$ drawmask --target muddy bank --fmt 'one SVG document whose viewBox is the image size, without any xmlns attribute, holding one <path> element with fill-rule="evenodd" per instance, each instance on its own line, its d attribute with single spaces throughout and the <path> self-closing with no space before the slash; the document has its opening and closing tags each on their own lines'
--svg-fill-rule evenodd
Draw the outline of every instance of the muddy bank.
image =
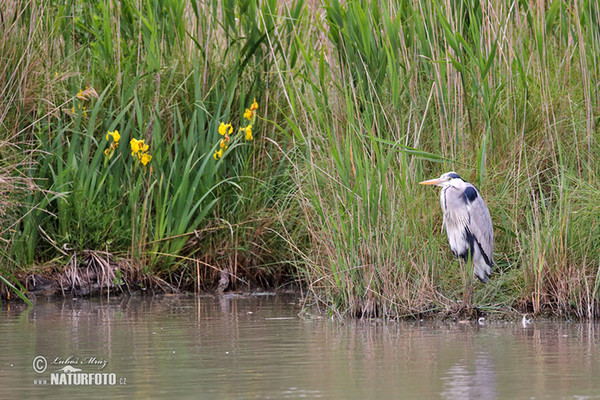
<svg viewBox="0 0 600 400">
<path fill-rule="evenodd" d="M 91 251 L 84 251 L 79 256 L 74 254 L 66 265 L 50 265 L 38 268 L 32 272 L 22 272 L 15 274 L 15 277 L 23 287 L 26 294 L 30 297 L 44 296 L 49 297 L 80 297 L 124 293 L 147 292 L 153 294 L 187 292 L 197 291 L 197 285 L 193 282 L 181 279 L 176 286 L 154 274 L 144 273 L 142 267 L 133 265 L 129 260 L 115 261 L 111 254 L 105 252 Z M 222 292 L 228 289 L 229 279 L 217 278 L 214 285 L 216 290 Z M 8 288 L 0 286 L 0 296 L 4 299 L 9 299 L 17 297 Z"/>
<path fill-rule="evenodd" d="M 108 253 L 93 251 L 82 252 L 80 256 L 74 254 L 66 265 L 51 265 L 40 268 L 30 273 L 21 273 L 16 276 L 28 295 L 39 296 L 71 296 L 76 297 L 100 295 L 111 293 L 132 293 L 136 291 L 149 291 L 162 293 L 175 292 L 175 288 L 159 278 L 141 273 L 140 269 L 132 267 L 129 262 L 121 261 L 117 262 Z"/>
<path fill-rule="evenodd" d="M 140 293 L 158 294 L 169 293 L 223 293 L 233 291 L 261 291 L 284 287 L 289 289 L 289 275 L 282 275 L 278 278 L 286 278 L 287 285 L 275 279 L 271 281 L 259 275 L 243 274 L 244 278 L 234 275 L 227 266 L 221 270 L 205 269 L 204 273 L 200 271 L 200 263 L 193 272 L 188 268 L 181 268 L 177 274 L 165 272 L 165 277 L 152 272 L 144 272 L 143 264 L 127 259 L 117 259 L 111 253 L 98 251 L 85 251 L 72 255 L 66 264 L 52 264 L 38 267 L 34 270 L 17 272 L 13 277 L 20 283 L 28 297 L 83 297 L 125 293 L 129 294 Z M 0 282 L 0 299 L 13 299 L 17 298 L 14 292 L 5 285 Z"/>
</svg>

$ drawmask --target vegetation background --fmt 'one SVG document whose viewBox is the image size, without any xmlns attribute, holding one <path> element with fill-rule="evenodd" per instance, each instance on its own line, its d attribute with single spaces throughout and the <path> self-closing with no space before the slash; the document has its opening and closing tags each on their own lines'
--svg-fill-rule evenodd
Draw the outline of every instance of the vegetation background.
<svg viewBox="0 0 600 400">
<path fill-rule="evenodd" d="M 0 276 L 7 292 L 23 293 L 23 275 L 74 272 L 99 264 L 114 282 L 162 282 L 181 289 L 211 289 L 224 274 L 231 278 L 230 288 L 299 284 L 329 313 L 388 317 L 457 312 L 472 307 L 483 312 L 505 311 L 511 307 L 571 314 L 590 319 L 599 316 L 600 259 L 599 144 L 600 5 L 595 1 L 519 1 L 440 0 L 338 1 L 210 0 L 0 1 Z M 495 266 L 489 285 L 472 285 L 470 272 L 448 251 L 436 192 L 416 183 L 453 169 L 478 186 L 490 210 L 496 234 Z M 144 140 L 152 159 L 144 166 L 131 154 L 130 139 Z M 231 140 L 220 159 L 220 123 L 232 123 Z M 243 117 L 255 98 L 259 107 L 251 122 Z M 252 123 L 252 140 L 239 130 Z M 118 148 L 107 132 L 120 132 Z"/>
</svg>

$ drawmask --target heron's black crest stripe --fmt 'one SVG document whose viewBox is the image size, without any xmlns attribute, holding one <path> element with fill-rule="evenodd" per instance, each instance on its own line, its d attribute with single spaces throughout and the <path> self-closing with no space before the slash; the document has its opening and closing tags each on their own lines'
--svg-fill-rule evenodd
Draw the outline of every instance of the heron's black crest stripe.
<svg viewBox="0 0 600 400">
<path fill-rule="evenodd" d="M 478 196 L 477 191 L 476 189 L 470 186 L 465 189 L 465 190 L 462 195 L 463 199 L 465 203 L 470 203 L 474 201 L 477 197 Z"/>
<path fill-rule="evenodd" d="M 454 179 L 463 179 L 456 173 L 450 173 L 448 176 Z"/>
</svg>

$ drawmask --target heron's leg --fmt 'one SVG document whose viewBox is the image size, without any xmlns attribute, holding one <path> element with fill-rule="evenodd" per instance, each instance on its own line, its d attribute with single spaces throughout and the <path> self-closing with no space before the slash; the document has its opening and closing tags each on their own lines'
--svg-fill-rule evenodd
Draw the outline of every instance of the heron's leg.
<svg viewBox="0 0 600 400">
<path fill-rule="evenodd" d="M 467 312 L 470 312 L 472 307 L 472 302 L 473 286 L 472 277 L 468 277 L 465 285 L 463 295 L 463 303 Z"/>
<path fill-rule="evenodd" d="M 467 308 L 467 312 L 470 314 L 472 311 L 473 288 L 473 278 L 472 274 L 469 278 L 468 300 L 466 303 Z"/>
<path fill-rule="evenodd" d="M 465 307 L 465 312 L 470 313 L 472 309 L 473 282 L 474 271 L 472 258 L 470 254 L 465 263 L 464 283 L 463 292 L 463 303 Z"/>
</svg>

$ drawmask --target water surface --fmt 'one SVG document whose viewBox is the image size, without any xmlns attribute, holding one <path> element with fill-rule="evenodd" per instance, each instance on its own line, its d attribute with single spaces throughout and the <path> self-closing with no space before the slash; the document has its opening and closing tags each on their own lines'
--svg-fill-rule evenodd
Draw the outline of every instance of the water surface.
<svg viewBox="0 0 600 400">
<path fill-rule="evenodd" d="M 600 350 L 598 344 L 600 328 L 597 324 L 535 321 L 524 327 L 519 323 L 466 323 L 407 321 L 398 323 L 344 322 L 299 316 L 302 306 L 297 296 L 261 296 L 183 297 L 128 297 L 59 301 L 37 301 L 33 308 L 0 304 L 0 398 L 82 398 L 129 398 L 278 399 L 291 398 L 358 399 L 424 398 L 439 399 L 600 399 Z M 74 386 L 74 374 L 113 376 L 115 385 Z M 56 377 L 71 375 L 71 385 L 51 385 L 51 373 Z M 68 372 L 65 367 L 80 370 Z"/>
</svg>

